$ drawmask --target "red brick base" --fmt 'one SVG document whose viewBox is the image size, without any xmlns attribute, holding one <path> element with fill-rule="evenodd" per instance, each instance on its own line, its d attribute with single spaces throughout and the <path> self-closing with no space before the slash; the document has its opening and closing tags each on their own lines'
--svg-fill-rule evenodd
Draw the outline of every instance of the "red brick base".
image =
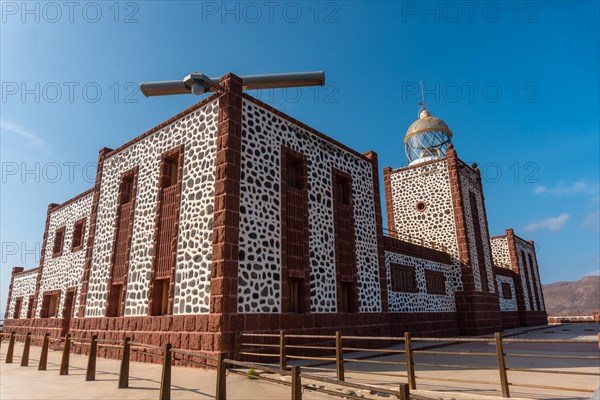
<svg viewBox="0 0 600 400">
<path fill-rule="evenodd" d="M 497 294 L 477 291 L 461 291 L 455 293 L 457 313 L 461 335 L 474 336 L 488 334 L 502 331 L 502 321 Z"/>
<path fill-rule="evenodd" d="M 505 312 L 501 312 L 502 324 L 503 329 L 509 329 L 516 328 L 521 326 L 519 312 L 517 311 L 507 311 Z"/>
<path fill-rule="evenodd" d="M 546 325 L 548 324 L 548 320 L 547 313 L 544 311 L 528 311 L 523 314 L 525 314 L 526 326 L 533 326 Z"/>
</svg>

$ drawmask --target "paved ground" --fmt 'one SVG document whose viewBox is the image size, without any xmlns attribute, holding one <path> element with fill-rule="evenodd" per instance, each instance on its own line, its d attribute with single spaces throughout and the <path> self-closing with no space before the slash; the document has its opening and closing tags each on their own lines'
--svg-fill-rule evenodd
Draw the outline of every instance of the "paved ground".
<svg viewBox="0 0 600 400">
<path fill-rule="evenodd" d="M 3 363 L 7 345 L 3 343 L 0 354 L 0 399 L 157 399 L 160 382 L 160 365 L 131 363 L 130 389 L 117 389 L 117 377 L 119 361 L 98 358 L 97 382 L 84 382 L 87 357 L 72 355 L 70 376 L 58 376 L 60 353 L 50 351 L 47 371 L 36 371 L 40 348 L 32 346 L 30 367 L 19 367 L 22 344 L 16 345 L 13 365 Z M 494 346 L 484 343 L 463 343 L 434 349 L 450 353 L 465 352 L 487 353 L 490 357 L 450 354 L 415 353 L 418 394 L 433 399 L 491 399 L 501 395 Z M 511 386 L 511 398 L 566 400 L 571 399 L 589 399 L 600 384 L 600 376 L 587 376 L 509 371 L 509 381 L 515 383 L 582 388 L 589 392 L 578 392 Z M 172 399 L 200 399 L 215 398 L 215 372 L 190 368 L 173 367 Z M 347 362 L 346 367 L 346 381 L 380 386 L 396 390 L 399 382 L 406 382 L 404 366 L 396 364 L 379 364 Z M 249 380 L 246 376 L 230 373 L 227 378 L 228 399 L 290 399 L 290 387 L 257 380 Z M 590 359 L 537 359 L 509 356 L 506 363 L 509 368 L 531 368 L 556 372 L 580 372 L 600 373 L 600 361 Z M 600 356 L 597 343 L 561 344 L 507 343 L 504 351 L 509 354 Z M 558 339 L 597 340 L 600 325 L 561 325 L 527 332 L 513 338 L 521 339 Z M 489 384 L 433 381 L 431 377 L 458 380 L 484 380 Z M 393 362 L 404 360 L 401 354 L 368 359 L 371 360 Z M 458 364 L 469 366 L 461 369 L 427 366 L 422 364 Z M 326 399 L 326 395 L 305 391 L 304 399 Z M 322 376 L 334 377 L 333 369 L 326 366 L 330 370 L 312 370 Z M 346 354 L 346 358 L 369 355 L 368 353 Z M 378 397 L 355 389 L 355 393 L 373 398 Z M 318 386 L 324 384 L 305 380 Z M 336 389 L 325 384 L 326 389 Z"/>
</svg>

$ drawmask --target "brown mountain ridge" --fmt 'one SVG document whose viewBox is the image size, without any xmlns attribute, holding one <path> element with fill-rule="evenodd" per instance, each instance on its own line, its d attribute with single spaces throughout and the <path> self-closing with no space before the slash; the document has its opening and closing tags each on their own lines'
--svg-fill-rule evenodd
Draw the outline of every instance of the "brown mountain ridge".
<svg viewBox="0 0 600 400">
<path fill-rule="evenodd" d="M 543 290 L 546 308 L 548 315 L 566 315 L 589 314 L 600 311 L 600 276 L 587 276 L 575 282 L 558 282 L 546 285 L 543 285 Z"/>
</svg>

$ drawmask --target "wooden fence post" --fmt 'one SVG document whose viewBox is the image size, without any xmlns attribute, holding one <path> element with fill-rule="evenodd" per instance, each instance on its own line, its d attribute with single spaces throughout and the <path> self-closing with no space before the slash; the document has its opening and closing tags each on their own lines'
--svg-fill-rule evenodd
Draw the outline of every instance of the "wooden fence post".
<svg viewBox="0 0 600 400">
<path fill-rule="evenodd" d="M 219 352 L 217 360 L 217 378 L 216 393 L 215 400 L 226 400 L 227 396 L 226 395 L 226 364 L 224 361 L 224 354 Z"/>
<path fill-rule="evenodd" d="M 495 334 L 495 341 L 497 354 L 500 379 L 503 397 L 506 398 L 510 398 L 509 385 L 507 375 L 505 360 L 505 356 L 503 348 L 502 338 L 501 333 L 497 332 Z"/>
<path fill-rule="evenodd" d="M 234 347 L 234 360 L 236 361 L 240 361 L 240 354 L 239 354 L 241 350 L 241 342 L 242 336 L 240 332 L 238 330 L 236 333 Z"/>
<path fill-rule="evenodd" d="M 86 372 L 86 381 L 94 381 L 95 379 L 96 366 L 97 350 L 97 342 L 98 334 L 92 336 L 90 346 L 90 351 L 88 359 L 87 367 Z"/>
<path fill-rule="evenodd" d="M 31 340 L 31 332 L 27 332 L 24 344 L 21 361 L 21 366 L 28 366 L 29 357 Z"/>
<path fill-rule="evenodd" d="M 71 340 L 71 334 L 66 334 L 65 339 L 62 357 L 61 362 L 59 375 L 68 375 L 69 371 L 70 350 Z"/>
<path fill-rule="evenodd" d="M 7 352 L 5 363 L 11 363 L 13 362 L 13 358 L 15 341 L 15 335 L 14 331 L 10 333 L 9 343 L 8 347 Z"/>
<path fill-rule="evenodd" d="M 46 370 L 47 368 L 47 361 L 49 345 L 49 339 L 50 335 L 49 333 L 45 333 L 43 341 L 41 353 L 38 368 L 38 370 Z"/>
<path fill-rule="evenodd" d="M 345 380 L 344 375 L 344 358 L 343 353 L 342 340 L 341 331 L 336 331 L 336 364 L 337 378 L 340 382 Z"/>
<path fill-rule="evenodd" d="M 300 366 L 292 366 L 292 389 L 291 400 L 302 400 L 302 393 L 301 374 L 300 376 L 301 371 Z"/>
<path fill-rule="evenodd" d="M 129 381 L 129 371 L 130 341 L 130 337 L 125 337 L 123 341 L 122 359 L 121 361 L 119 375 L 118 388 L 127 388 Z"/>
<path fill-rule="evenodd" d="M 286 370 L 287 366 L 286 358 L 285 335 L 283 330 L 281 330 L 280 333 L 280 369 L 282 370 Z"/>
<path fill-rule="evenodd" d="M 410 400 L 410 390 L 408 384 L 402 383 L 400 383 L 399 388 L 399 400 Z"/>
<path fill-rule="evenodd" d="M 408 380 L 410 390 L 416 390 L 416 380 L 415 375 L 413 354 L 411 337 L 409 332 L 405 332 L 404 338 L 405 344 L 406 366 L 407 370 Z"/>
<path fill-rule="evenodd" d="M 161 379 L 161 383 L 159 397 L 160 400 L 170 400 L 171 388 L 171 344 L 167 343 L 163 349 L 164 353 Z"/>
</svg>

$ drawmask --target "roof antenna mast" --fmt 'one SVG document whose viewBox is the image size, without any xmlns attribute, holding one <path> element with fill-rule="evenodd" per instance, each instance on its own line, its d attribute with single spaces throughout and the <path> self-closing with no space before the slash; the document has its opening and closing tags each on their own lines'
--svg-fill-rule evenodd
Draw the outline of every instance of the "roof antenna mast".
<svg viewBox="0 0 600 400">
<path fill-rule="evenodd" d="M 419 103 L 420 107 L 418 113 L 419 117 L 421 113 L 421 112 L 427 110 L 427 105 L 425 102 L 425 97 L 423 85 L 423 81 L 420 81 L 421 99 L 421 100 Z"/>
</svg>

